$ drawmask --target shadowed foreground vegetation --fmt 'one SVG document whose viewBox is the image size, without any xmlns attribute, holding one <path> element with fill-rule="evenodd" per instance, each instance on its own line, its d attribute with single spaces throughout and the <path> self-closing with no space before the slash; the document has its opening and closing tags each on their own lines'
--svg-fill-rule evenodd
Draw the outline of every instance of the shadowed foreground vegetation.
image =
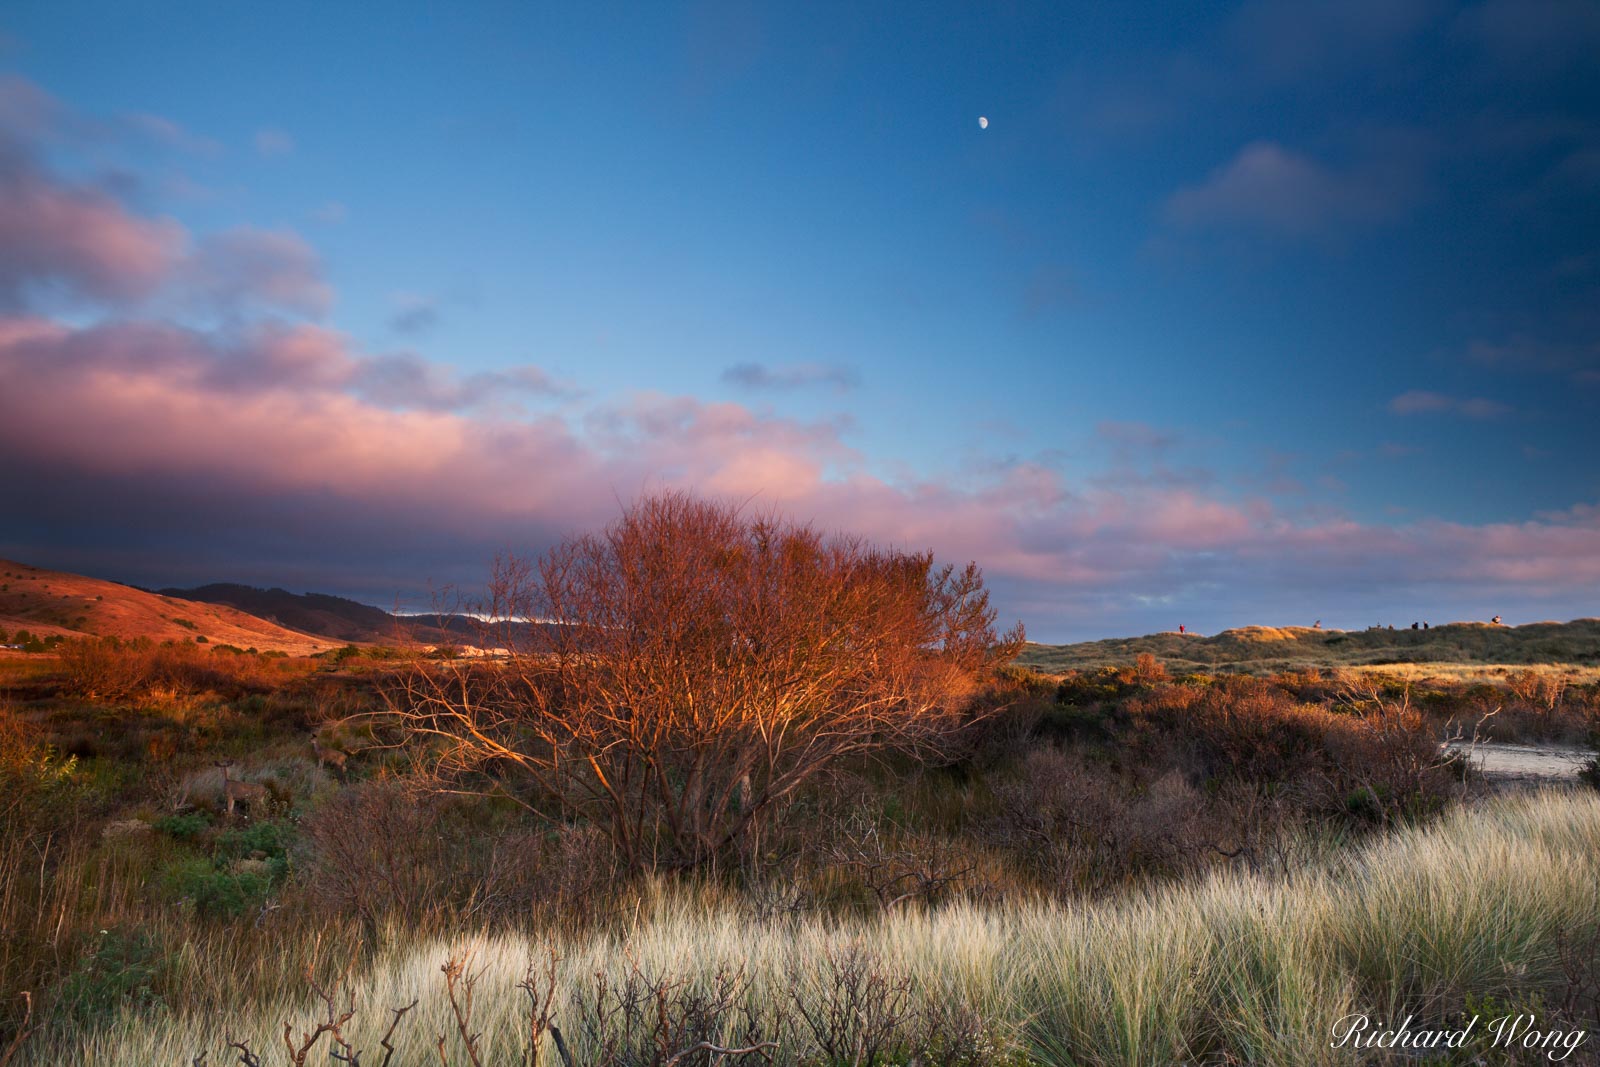
<svg viewBox="0 0 1600 1067">
<path fill-rule="evenodd" d="M 416 1004 L 392 1031 L 397 1063 L 423 1063 L 444 1052 L 449 1063 L 523 1064 L 531 1025 L 544 1062 L 558 1062 L 550 1024 L 561 1030 L 575 1062 L 656 1064 L 703 1041 L 728 1048 L 777 1042 L 767 1053 L 778 1063 L 864 1062 L 1159 1064 L 1200 1061 L 1292 1064 L 1360 1062 L 1350 1051 L 1327 1048 L 1333 1022 L 1358 1010 L 1386 1020 L 1415 1011 L 1417 1027 L 1458 1025 L 1462 1012 L 1536 1012 L 1549 1024 L 1593 1027 L 1600 901 L 1600 796 L 1568 794 L 1503 798 L 1273 877 L 1234 871 L 1090 905 L 1030 901 L 999 907 L 968 903 L 849 917 L 756 917 L 740 902 L 708 891 L 645 893 L 633 915 L 594 927 L 551 926 L 521 933 L 397 941 L 336 983 L 354 958 L 324 945 L 316 977 L 336 1010 L 301 993 L 268 999 L 224 1018 L 181 1011 L 117 1021 L 104 1033 L 59 1041 L 43 1062 L 188 1063 L 201 1049 L 222 1055 L 226 1041 L 280 1051 L 286 1021 L 296 1038 L 351 1011 L 338 1036 L 376 1061 L 394 1009 Z M 201 971 L 249 970 L 255 962 L 216 946 L 183 962 Z"/>
<path fill-rule="evenodd" d="M 1380 672 L 1177 673 L 1148 653 L 1125 664 L 1050 677 L 1006 665 L 1022 634 L 998 635 L 979 573 L 674 495 L 640 503 L 604 532 L 570 540 L 539 561 L 502 560 L 491 585 L 490 620 L 558 620 L 487 635 L 488 658 L 350 646 L 305 659 L 204 643 L 78 638 L 0 663 L 0 1067 L 40 1064 L 557 1064 L 563 1067 L 709 1067 L 737 1058 L 848 1066 L 1352 1062 L 1317 1036 L 1353 1010 L 1446 1024 L 1464 1012 L 1534 1012 L 1548 1025 L 1590 1026 L 1600 988 L 1600 800 L 1591 792 L 1496 800 L 1447 742 L 1478 737 L 1594 744 L 1600 685 L 1525 669 L 1486 682 L 1410 681 Z"/>
<path fill-rule="evenodd" d="M 528 1024 L 514 980 L 559 955 L 550 1016 L 582 1061 L 662 1064 L 693 1031 L 724 1041 L 778 1040 L 782 1062 L 1069 1063 L 1165 1063 L 1175 1047 L 1256 1062 L 1314 1062 L 1302 1029 L 1341 1004 L 1450 1013 L 1469 1005 L 1580 1013 L 1592 952 L 1600 813 L 1587 795 L 1486 802 L 1436 744 L 1463 724 L 1517 738 L 1589 736 L 1600 716 L 1600 693 L 1530 672 L 1499 684 L 1419 689 L 1378 677 L 1169 675 L 1158 661 L 1058 678 L 1003 672 L 977 697 L 1005 710 L 973 722 L 939 758 L 880 757 L 843 762 L 803 791 L 753 850 L 733 846 L 692 871 L 631 873 L 599 825 L 540 814 L 484 767 L 474 796 L 428 792 L 403 749 L 378 747 L 385 679 L 443 666 L 374 649 L 300 660 L 185 647 L 105 644 L 11 663 L 0 724 L 0 963 L 4 1040 L 29 1030 L 14 1062 L 187 1063 L 232 1031 L 268 1063 L 282 1062 L 281 1018 L 308 1019 L 306 971 L 358 1009 L 344 1032 L 373 1065 L 389 1010 L 423 998 L 396 1030 L 411 1062 L 445 1035 L 448 1063 L 472 1063 L 445 1009 L 442 963 L 471 949 L 457 988 L 484 967 L 474 1004 L 484 1063 L 508 1063 Z M 258 809 L 225 815 L 217 761 L 268 791 Z M 870 1001 L 891 1008 L 858 1022 L 878 1035 L 857 1049 L 855 1008 L 809 1021 L 786 989 L 803 989 L 805 1008 Z M 319 766 L 307 729 L 350 756 L 344 770 Z"/>
</svg>

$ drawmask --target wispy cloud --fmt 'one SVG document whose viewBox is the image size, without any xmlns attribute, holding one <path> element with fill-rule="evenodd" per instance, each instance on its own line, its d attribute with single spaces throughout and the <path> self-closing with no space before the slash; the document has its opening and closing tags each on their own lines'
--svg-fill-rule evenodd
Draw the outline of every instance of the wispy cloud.
<svg viewBox="0 0 1600 1067">
<path fill-rule="evenodd" d="M 430 331 L 439 321 L 437 302 L 431 297 L 410 293 L 401 293 L 394 296 L 395 308 L 389 319 L 389 327 L 393 332 L 410 336 L 418 335 Z"/>
<path fill-rule="evenodd" d="M 1509 415 L 1513 409 L 1509 405 L 1491 399 L 1478 397 L 1458 397 L 1426 390 L 1413 390 L 1397 395 L 1388 402 L 1388 411 L 1396 415 L 1449 414 L 1475 419 L 1492 419 Z"/>
<path fill-rule="evenodd" d="M 327 224 L 336 224 L 344 222 L 348 217 L 348 208 L 344 203 L 337 201 L 327 201 L 311 212 L 311 216 L 314 220 Z"/>
<path fill-rule="evenodd" d="M 280 129 L 268 127 L 258 130 L 253 137 L 252 142 L 257 154 L 265 158 L 282 157 L 293 153 L 296 148 L 296 143 L 292 136 Z"/>
<path fill-rule="evenodd" d="M 1080 289 L 1075 271 L 1056 264 L 1042 264 L 1033 270 L 1023 290 L 1023 310 L 1027 316 L 1037 316 L 1059 309 L 1074 306 L 1080 300 Z"/>
<path fill-rule="evenodd" d="M 319 256 L 305 240 L 292 232 L 239 227 L 204 237 L 183 267 L 182 280 L 190 294 L 216 308 L 234 310 L 253 304 L 286 309 L 310 315 L 321 315 L 331 307 L 333 291 L 323 279 Z"/>
<path fill-rule="evenodd" d="M 1295 238 L 1336 234 L 1349 226 L 1366 226 L 1395 219 L 1415 200 L 1415 180 L 1398 161 L 1340 170 L 1271 141 L 1259 141 L 1243 147 L 1235 157 L 1212 172 L 1202 183 L 1177 191 L 1165 204 L 1166 219 L 1175 226 L 1192 229 L 1239 227 Z"/>
<path fill-rule="evenodd" d="M 820 387 L 842 392 L 854 388 L 860 384 L 859 374 L 852 368 L 836 364 L 812 363 L 800 363 L 777 365 L 746 362 L 727 367 L 720 377 L 726 383 L 750 389 L 785 390 Z"/>
</svg>

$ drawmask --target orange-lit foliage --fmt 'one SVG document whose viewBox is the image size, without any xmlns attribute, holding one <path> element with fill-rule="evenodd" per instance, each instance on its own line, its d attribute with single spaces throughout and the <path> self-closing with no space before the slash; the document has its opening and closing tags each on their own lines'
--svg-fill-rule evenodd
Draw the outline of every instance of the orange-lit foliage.
<svg viewBox="0 0 1600 1067">
<path fill-rule="evenodd" d="M 124 643 L 114 638 L 89 638 L 63 643 L 59 656 L 65 691 L 83 699 L 114 703 L 160 700 L 211 692 L 234 696 L 253 691 L 264 692 L 293 677 L 307 673 L 314 665 L 307 661 L 222 650 L 196 644 L 139 640 Z"/>
<path fill-rule="evenodd" d="M 495 765 L 516 769 L 570 811 L 606 828 L 626 862 L 634 866 L 697 864 L 757 830 L 823 769 L 843 757 L 885 749 L 928 750 L 961 729 L 980 677 L 1020 649 L 1021 630 L 998 640 L 979 571 L 935 567 L 930 555 L 877 550 L 856 539 L 826 537 L 807 526 L 743 515 L 733 507 L 668 494 L 644 500 L 601 533 L 569 539 L 536 563 L 512 559 L 497 568 L 490 608 L 494 619 L 544 619 L 504 666 L 445 665 L 413 671 L 389 691 L 390 709 L 410 736 L 431 743 L 439 771 L 449 773 Z"/>
</svg>

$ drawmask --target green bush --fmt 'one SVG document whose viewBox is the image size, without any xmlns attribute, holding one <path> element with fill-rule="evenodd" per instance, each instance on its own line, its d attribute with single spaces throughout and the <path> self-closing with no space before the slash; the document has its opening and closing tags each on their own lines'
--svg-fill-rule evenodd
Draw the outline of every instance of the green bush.
<svg viewBox="0 0 1600 1067">
<path fill-rule="evenodd" d="M 247 857 L 256 852 L 264 853 L 268 858 L 284 857 L 293 834 L 293 828 L 287 823 L 262 821 L 240 829 L 226 831 L 218 835 L 215 845 L 215 854 L 218 860 L 229 860 Z"/>
<path fill-rule="evenodd" d="M 187 842 L 194 841 L 210 827 L 212 821 L 204 812 L 191 812 L 160 817 L 151 824 L 157 831 L 167 834 L 175 840 Z"/>
<path fill-rule="evenodd" d="M 194 856 L 172 863 L 162 873 L 158 882 L 169 897 L 192 902 L 197 916 L 208 919 L 232 919 L 259 907 L 287 877 L 289 865 L 287 851 L 295 829 L 288 823 L 263 822 L 239 829 L 226 830 L 216 835 L 210 857 Z M 196 841 L 209 823 L 204 815 L 195 813 L 160 819 L 155 825 L 178 840 Z"/>
<path fill-rule="evenodd" d="M 163 949 L 145 932 L 101 931 L 75 969 L 62 981 L 57 994 L 54 1018 L 67 1029 L 79 1030 L 108 1022 L 123 1011 L 141 1011 L 161 1004 L 157 983 L 164 957 Z"/>
<path fill-rule="evenodd" d="M 273 870 L 250 870 L 220 869 L 212 860 L 196 857 L 171 864 L 162 875 L 162 883 L 169 895 L 192 902 L 198 916 L 208 919 L 228 919 L 237 918 L 264 902 L 270 894 L 276 880 Z"/>
</svg>

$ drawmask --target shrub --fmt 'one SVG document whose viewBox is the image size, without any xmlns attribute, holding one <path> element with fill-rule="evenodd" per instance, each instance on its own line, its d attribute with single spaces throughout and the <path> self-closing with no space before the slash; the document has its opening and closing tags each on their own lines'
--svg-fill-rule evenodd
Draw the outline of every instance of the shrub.
<svg viewBox="0 0 1600 1067">
<path fill-rule="evenodd" d="M 558 801 L 567 814 L 604 828 L 631 867 L 690 866 L 706 863 L 780 816 L 800 788 L 840 760 L 888 750 L 938 750 L 966 726 L 969 702 L 987 671 L 1012 659 L 1023 643 L 1020 628 L 1000 639 L 979 570 L 935 567 L 932 555 L 873 549 L 858 540 L 826 537 L 808 526 L 743 516 L 737 508 L 674 494 L 643 500 L 602 533 L 568 539 L 539 561 L 503 560 L 492 580 L 488 644 L 512 647 L 510 670 L 476 665 L 418 668 L 385 689 L 390 720 L 443 777 L 497 768 Z M 505 622 L 553 618 L 561 624 L 532 626 L 519 641 Z"/>
<path fill-rule="evenodd" d="M 152 823 L 154 829 L 170 836 L 175 840 L 187 842 L 195 841 L 210 828 L 211 820 L 205 813 L 197 811 L 160 817 Z"/>
<path fill-rule="evenodd" d="M 170 896 L 191 902 L 197 915 L 204 919 L 232 919 L 258 907 L 267 900 L 275 884 L 277 871 L 262 862 L 236 864 L 230 867 L 219 867 L 211 860 L 200 856 L 172 864 L 162 874 L 161 881 Z"/>
<path fill-rule="evenodd" d="M 1221 826 L 1214 806 L 1174 772 L 1146 784 L 1128 780 L 1127 774 L 1050 747 L 1028 754 L 1014 777 L 993 787 L 998 808 L 991 832 L 1023 868 L 1031 870 L 1052 893 L 1067 895 L 1101 891 L 1153 875 L 1169 877 L 1197 870 L 1220 839 Z"/>
<path fill-rule="evenodd" d="M 143 638 L 127 643 L 108 637 L 67 641 L 61 651 L 61 666 L 66 692 L 85 699 L 113 703 L 190 696 L 212 691 L 237 698 L 249 692 L 266 691 L 286 678 L 310 670 L 308 664 L 269 665 L 264 657 L 240 655 L 219 656 L 190 642 L 166 642 L 157 644 Z"/>
<path fill-rule="evenodd" d="M 108 1023 L 124 1011 L 140 1012 L 162 1003 L 157 991 L 157 980 L 163 968 L 165 950 L 149 935 L 140 931 L 101 930 L 72 972 L 67 975 L 55 992 L 52 1022 L 66 1030 L 84 1029 Z"/>
</svg>

